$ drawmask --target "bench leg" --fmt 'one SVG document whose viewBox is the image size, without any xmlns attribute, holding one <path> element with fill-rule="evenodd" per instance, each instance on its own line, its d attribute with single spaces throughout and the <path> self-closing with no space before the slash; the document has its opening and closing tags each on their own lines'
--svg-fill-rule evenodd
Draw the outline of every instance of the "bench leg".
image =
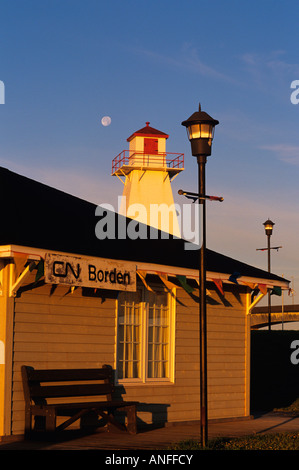
<svg viewBox="0 0 299 470">
<path fill-rule="evenodd" d="M 26 437 L 30 436 L 32 429 L 32 416 L 31 412 L 30 407 L 26 407 L 25 412 L 25 437 Z"/>
<path fill-rule="evenodd" d="M 46 431 L 51 432 L 55 431 L 56 429 L 56 411 L 53 409 L 49 409 L 51 410 L 46 410 Z"/>
<path fill-rule="evenodd" d="M 111 425 L 120 430 L 125 431 L 126 429 L 126 427 L 117 421 L 116 420 L 110 410 L 106 412 L 98 410 L 98 415 L 102 417 L 106 422 L 108 426 L 108 432 L 109 430 L 109 426 Z"/>
<path fill-rule="evenodd" d="M 128 433 L 132 434 L 136 434 L 137 432 L 137 419 L 136 406 L 134 405 L 130 406 L 129 406 L 126 408 L 127 412 L 127 429 Z"/>
<path fill-rule="evenodd" d="M 107 421 L 107 423 L 112 425 L 118 428 L 118 429 L 125 430 L 130 434 L 137 434 L 137 418 L 136 405 L 130 405 L 119 408 L 119 411 L 124 411 L 126 414 L 126 425 L 124 426 L 118 422 L 117 422 L 112 413 L 108 412 L 106 413 L 98 411 L 99 415 Z"/>
</svg>

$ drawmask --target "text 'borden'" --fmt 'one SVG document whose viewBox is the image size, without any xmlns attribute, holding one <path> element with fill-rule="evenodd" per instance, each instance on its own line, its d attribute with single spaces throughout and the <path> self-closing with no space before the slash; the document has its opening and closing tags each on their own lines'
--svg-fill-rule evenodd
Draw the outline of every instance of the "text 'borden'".
<svg viewBox="0 0 299 470">
<path fill-rule="evenodd" d="M 45 257 L 45 283 L 60 284 L 72 286 L 76 286 L 97 288 L 134 291 L 136 290 L 136 267 L 134 264 L 120 261 L 95 258 L 87 258 L 48 253 Z"/>
</svg>

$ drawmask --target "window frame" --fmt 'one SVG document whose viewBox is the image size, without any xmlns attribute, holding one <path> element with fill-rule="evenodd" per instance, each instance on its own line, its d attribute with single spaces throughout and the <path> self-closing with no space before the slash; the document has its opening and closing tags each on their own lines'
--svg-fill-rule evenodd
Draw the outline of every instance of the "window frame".
<svg viewBox="0 0 299 470">
<path fill-rule="evenodd" d="M 139 289 L 141 292 L 141 299 L 140 303 L 141 309 L 141 326 L 140 357 L 140 377 L 132 378 L 119 378 L 118 373 L 118 354 L 119 332 L 119 295 L 116 301 L 116 332 L 115 355 L 116 384 L 137 385 L 169 384 L 174 383 L 175 377 L 175 347 L 176 303 L 176 289 L 171 289 L 171 291 L 161 286 L 154 285 L 152 286 L 154 293 L 162 292 L 166 293 L 168 301 L 168 319 L 169 317 L 168 350 L 169 357 L 168 364 L 168 376 L 155 378 L 148 377 L 148 335 L 149 327 L 149 297 L 151 293 L 143 286 L 137 288 L 136 295 Z"/>
</svg>

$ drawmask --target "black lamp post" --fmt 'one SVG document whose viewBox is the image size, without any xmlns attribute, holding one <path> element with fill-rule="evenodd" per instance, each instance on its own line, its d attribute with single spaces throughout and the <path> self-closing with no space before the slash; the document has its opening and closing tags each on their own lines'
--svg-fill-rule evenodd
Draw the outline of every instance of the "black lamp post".
<svg viewBox="0 0 299 470">
<path fill-rule="evenodd" d="M 199 110 L 191 115 L 187 120 L 182 122 L 182 125 L 186 127 L 191 146 L 192 155 L 197 158 L 198 168 L 198 201 L 202 208 L 202 242 L 200 250 L 200 266 L 199 270 L 200 290 L 199 315 L 200 315 L 200 410 L 201 414 L 200 418 L 201 428 L 201 444 L 205 447 L 207 443 L 207 438 L 208 434 L 207 427 L 207 336 L 206 309 L 206 266 L 205 262 L 206 240 L 206 199 L 205 176 L 205 165 L 207 160 L 207 156 L 211 155 L 212 142 L 214 134 L 214 128 L 219 122 L 201 110 L 201 106 L 199 103 Z"/>
<path fill-rule="evenodd" d="M 265 232 L 267 237 L 267 241 L 268 261 L 268 270 L 269 274 L 271 272 L 270 255 L 271 246 L 270 245 L 270 238 L 272 234 L 274 224 L 269 218 L 267 221 L 263 223 L 263 224 L 265 228 Z M 271 295 L 269 290 L 268 295 L 268 329 L 271 330 Z"/>
</svg>

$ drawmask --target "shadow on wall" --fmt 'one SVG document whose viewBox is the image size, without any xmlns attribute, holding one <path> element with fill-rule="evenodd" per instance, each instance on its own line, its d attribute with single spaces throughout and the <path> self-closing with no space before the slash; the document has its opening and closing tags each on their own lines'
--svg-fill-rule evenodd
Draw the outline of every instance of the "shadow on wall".
<svg viewBox="0 0 299 470">
<path fill-rule="evenodd" d="M 299 396 L 299 364 L 293 363 L 291 357 L 295 350 L 291 347 L 292 341 L 299 341 L 299 331 L 294 330 L 284 331 L 251 331 L 251 338 L 251 412 L 256 411 L 270 411 L 276 408 L 290 406 Z"/>
<path fill-rule="evenodd" d="M 138 430 L 149 430 L 164 427 L 168 421 L 168 409 L 170 406 L 170 404 L 158 403 L 144 403 L 140 401 L 137 406 L 137 424 Z M 124 385 L 117 385 L 115 391 L 114 397 L 118 400 L 125 400 L 126 391 Z M 125 414 L 120 411 L 116 411 L 115 415 L 120 422 L 124 422 L 125 418 Z M 141 418 L 140 414 L 142 414 L 146 421 Z M 139 400 L 139 396 L 137 399 Z"/>
</svg>

